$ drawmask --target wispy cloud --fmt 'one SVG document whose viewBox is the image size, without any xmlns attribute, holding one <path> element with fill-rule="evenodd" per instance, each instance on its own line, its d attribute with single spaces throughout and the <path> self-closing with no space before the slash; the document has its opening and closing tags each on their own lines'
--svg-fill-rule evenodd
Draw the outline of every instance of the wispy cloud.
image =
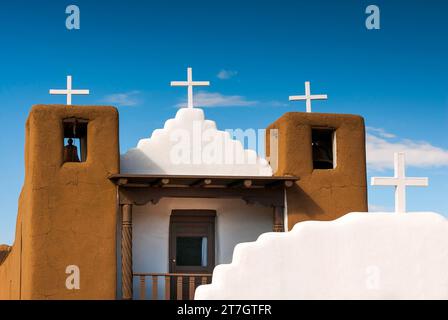
<svg viewBox="0 0 448 320">
<path fill-rule="evenodd" d="M 237 71 L 231 70 L 226 70 L 222 69 L 217 75 L 218 78 L 222 80 L 227 80 L 237 75 L 238 73 Z"/>
<path fill-rule="evenodd" d="M 290 106 L 290 104 L 286 102 L 279 101 L 273 100 L 274 101 L 269 101 L 265 103 L 262 103 L 268 105 L 266 106 L 279 107 L 286 107 Z"/>
<path fill-rule="evenodd" d="M 200 107 L 239 107 L 252 106 L 258 104 L 258 101 L 248 100 L 244 97 L 239 95 L 225 95 L 218 93 L 200 91 L 194 95 L 194 102 L 195 106 Z M 177 107 L 184 107 L 188 104 L 184 101 L 184 102 L 178 104 Z"/>
<path fill-rule="evenodd" d="M 385 130 L 381 128 L 367 127 L 366 126 L 367 131 L 371 133 L 381 137 L 390 139 L 392 138 L 396 138 L 396 135 L 386 132 Z"/>
<path fill-rule="evenodd" d="M 139 97 L 140 91 L 135 90 L 130 92 L 122 93 L 116 93 L 105 96 L 102 100 L 103 103 L 106 103 L 119 106 L 133 106 L 137 105 L 141 102 Z"/>
<path fill-rule="evenodd" d="M 367 163 L 370 170 L 380 171 L 393 168 L 393 156 L 394 152 L 406 152 L 406 164 L 410 166 L 423 168 L 448 166 L 448 150 L 436 146 L 424 141 L 416 141 L 408 139 L 400 139 L 382 129 L 376 128 L 367 128 L 366 142 L 367 156 Z"/>
</svg>

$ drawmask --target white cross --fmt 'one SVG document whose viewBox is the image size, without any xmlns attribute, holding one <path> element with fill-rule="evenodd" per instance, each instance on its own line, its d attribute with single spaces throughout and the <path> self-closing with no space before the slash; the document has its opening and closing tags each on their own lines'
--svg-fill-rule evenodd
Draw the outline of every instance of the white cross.
<svg viewBox="0 0 448 320">
<path fill-rule="evenodd" d="M 311 95 L 310 82 L 306 80 L 305 85 L 305 95 L 291 96 L 289 96 L 289 101 L 297 101 L 306 100 L 306 112 L 310 113 L 312 112 L 311 105 L 311 101 L 314 100 L 325 100 L 329 98 L 326 94 L 322 95 Z"/>
<path fill-rule="evenodd" d="M 193 81 L 192 70 L 192 68 L 188 67 L 187 70 L 187 81 L 173 81 L 171 82 L 171 86 L 184 86 L 188 87 L 188 108 L 194 108 L 193 99 L 193 87 L 196 86 L 209 86 L 211 82 L 207 81 Z"/>
<path fill-rule="evenodd" d="M 72 103 L 72 95 L 89 95 L 91 91 L 83 89 L 78 90 L 72 89 L 72 76 L 68 74 L 67 79 L 67 89 L 50 89 L 49 93 L 53 95 L 66 95 L 67 97 L 67 105 L 71 105 Z"/>
<path fill-rule="evenodd" d="M 371 181 L 371 185 L 376 186 L 395 186 L 395 212 L 400 213 L 406 213 L 406 186 L 428 186 L 428 178 L 409 178 L 405 176 L 405 154 L 401 152 L 394 154 L 394 177 L 372 177 Z"/>
</svg>

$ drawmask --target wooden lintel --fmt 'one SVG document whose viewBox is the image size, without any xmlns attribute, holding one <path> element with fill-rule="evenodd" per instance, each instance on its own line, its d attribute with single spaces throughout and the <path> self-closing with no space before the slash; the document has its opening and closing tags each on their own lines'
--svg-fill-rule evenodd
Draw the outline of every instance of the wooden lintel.
<svg viewBox="0 0 448 320">
<path fill-rule="evenodd" d="M 190 187 L 201 187 L 206 185 L 210 185 L 212 183 L 212 179 L 207 178 L 205 179 L 199 179 L 194 182 L 191 185 L 190 183 Z"/>
<path fill-rule="evenodd" d="M 284 184 L 286 188 L 289 188 L 293 186 L 294 185 L 294 181 L 289 180 L 285 180 L 287 181 L 284 181 Z"/>
<path fill-rule="evenodd" d="M 235 188 L 242 187 L 249 188 L 251 187 L 253 182 L 249 179 L 244 179 L 246 180 L 238 180 L 228 184 L 227 187 L 231 188 Z"/>
<path fill-rule="evenodd" d="M 159 179 L 158 179 L 150 186 L 155 187 L 162 187 L 168 184 L 169 184 L 170 180 L 167 178 L 161 178 Z"/>
<path fill-rule="evenodd" d="M 272 183 L 266 185 L 267 188 L 279 188 L 284 187 L 289 188 L 293 186 L 294 185 L 294 181 L 290 180 L 284 180 L 280 181 L 276 181 Z"/>
<path fill-rule="evenodd" d="M 243 184 L 245 188 L 249 188 L 251 187 L 253 182 L 251 181 L 253 180 L 247 180 L 249 179 L 245 180 L 244 180 Z"/>
<path fill-rule="evenodd" d="M 120 186 L 126 185 L 128 183 L 128 179 L 126 178 L 122 178 L 118 179 L 117 185 L 118 184 Z"/>
<path fill-rule="evenodd" d="M 284 205 L 284 195 L 282 189 L 278 188 L 277 189 L 251 188 L 193 188 L 189 187 L 185 188 L 178 188 L 169 186 L 171 187 L 161 188 L 151 188 L 151 191 L 146 188 L 130 188 L 124 187 L 120 188 L 120 204 L 127 204 L 144 205 L 149 202 L 156 203 L 163 198 L 219 198 L 223 199 L 228 198 L 239 198 L 247 202 L 260 204 L 268 207 Z"/>
<path fill-rule="evenodd" d="M 125 185 L 126 187 L 137 188 L 144 188 L 151 187 L 151 184 L 139 183 L 126 183 Z"/>
</svg>

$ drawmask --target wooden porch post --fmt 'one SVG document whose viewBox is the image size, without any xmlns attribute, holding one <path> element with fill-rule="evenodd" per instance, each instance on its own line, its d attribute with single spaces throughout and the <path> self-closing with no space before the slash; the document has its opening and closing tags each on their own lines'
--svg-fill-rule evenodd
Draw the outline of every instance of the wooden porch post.
<svg viewBox="0 0 448 320">
<path fill-rule="evenodd" d="M 122 229 L 121 250 L 121 254 L 122 282 L 122 299 L 127 300 L 132 300 L 133 296 L 133 279 L 132 256 L 132 204 L 124 204 L 122 207 Z"/>
<path fill-rule="evenodd" d="M 285 228 L 284 227 L 284 208 L 280 206 L 274 206 L 273 219 L 274 220 L 273 227 L 273 232 L 284 232 Z"/>
</svg>

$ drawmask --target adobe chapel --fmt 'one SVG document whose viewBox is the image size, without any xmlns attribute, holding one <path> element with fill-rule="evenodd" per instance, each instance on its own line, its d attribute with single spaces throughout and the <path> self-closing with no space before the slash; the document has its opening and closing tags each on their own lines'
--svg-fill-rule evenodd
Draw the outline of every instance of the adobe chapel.
<svg viewBox="0 0 448 320">
<path fill-rule="evenodd" d="M 254 241 L 265 232 L 288 232 L 296 223 L 307 220 L 333 220 L 348 213 L 368 211 L 367 198 L 365 134 L 364 118 L 357 115 L 312 113 L 310 93 L 306 96 L 307 112 L 287 112 L 266 128 L 266 156 L 249 149 L 206 117 L 204 110 L 193 105 L 193 97 L 189 90 L 188 107 L 182 108 L 148 137 L 135 142 L 137 146 L 120 155 L 119 134 L 119 111 L 111 106 L 52 105 L 36 105 L 32 107 L 25 125 L 25 179 L 19 201 L 15 240 L 12 246 L 0 246 L 0 299 L 192 299 L 196 288 L 211 281 L 214 267 L 231 262 L 234 248 L 239 243 Z M 189 75 L 188 81 L 171 83 L 190 87 L 207 84 L 193 82 Z"/>
</svg>

